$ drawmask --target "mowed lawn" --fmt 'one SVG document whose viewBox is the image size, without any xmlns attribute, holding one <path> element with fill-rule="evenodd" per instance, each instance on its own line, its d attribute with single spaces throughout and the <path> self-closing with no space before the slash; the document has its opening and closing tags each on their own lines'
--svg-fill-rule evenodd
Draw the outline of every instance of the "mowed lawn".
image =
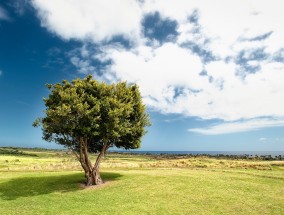
<svg viewBox="0 0 284 215">
<path fill-rule="evenodd" d="M 270 170 L 264 170 L 233 168 L 156 168 L 109 168 L 103 167 L 102 176 L 106 183 L 100 187 L 86 189 L 79 184 L 84 180 L 82 171 L 43 171 L 28 171 L 0 170 L 0 214 L 120 214 L 284 214 L 284 171 L 281 165 L 280 167 L 274 167 Z"/>
</svg>

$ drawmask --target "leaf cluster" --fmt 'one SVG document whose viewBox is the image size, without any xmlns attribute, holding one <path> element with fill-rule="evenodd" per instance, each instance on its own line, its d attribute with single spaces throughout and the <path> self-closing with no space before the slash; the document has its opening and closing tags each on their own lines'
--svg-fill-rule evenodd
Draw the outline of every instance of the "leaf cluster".
<svg viewBox="0 0 284 215">
<path fill-rule="evenodd" d="M 109 147 L 114 146 L 119 148 L 132 149 L 140 147 L 141 139 L 146 132 L 144 127 L 150 125 L 148 116 L 145 105 L 143 105 L 141 96 L 137 85 L 129 85 L 125 82 L 121 82 L 114 84 L 109 84 L 102 82 L 95 81 L 90 75 L 82 79 L 76 79 L 71 82 L 65 80 L 60 83 L 46 85 L 50 91 L 49 97 L 44 99 L 46 108 L 45 112 L 46 116 L 35 121 L 33 125 L 36 126 L 42 125 L 43 135 L 43 139 L 50 142 L 53 141 L 72 149 L 79 150 L 79 146 L 80 138 L 84 138 L 88 143 L 88 151 L 93 152 L 100 151 L 106 142 Z"/>
</svg>

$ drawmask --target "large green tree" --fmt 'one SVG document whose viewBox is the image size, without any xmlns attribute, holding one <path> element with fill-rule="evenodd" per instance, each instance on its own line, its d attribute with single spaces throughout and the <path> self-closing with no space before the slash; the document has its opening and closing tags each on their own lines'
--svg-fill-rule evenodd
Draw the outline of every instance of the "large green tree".
<svg viewBox="0 0 284 215">
<path fill-rule="evenodd" d="M 150 125 L 148 116 L 145 105 L 143 105 L 141 96 L 137 85 L 129 85 L 125 82 L 121 82 L 114 84 L 109 84 L 94 80 L 91 75 L 81 79 L 76 79 L 71 82 L 65 80 L 61 83 L 53 84 L 46 84 L 50 92 L 49 98 L 44 98 L 46 108 L 45 112 L 46 116 L 38 119 L 32 124 L 36 127 L 41 125 L 43 132 L 43 139 L 50 142 L 53 141 L 70 149 L 74 154 L 80 163 L 85 173 L 86 181 L 86 186 L 101 184 L 102 180 L 99 173 L 100 162 L 109 147 L 114 147 L 128 149 L 140 148 L 141 139 L 145 132 L 145 127 Z M 93 164 L 90 158 L 90 153 L 99 153 L 96 160 Z"/>
</svg>

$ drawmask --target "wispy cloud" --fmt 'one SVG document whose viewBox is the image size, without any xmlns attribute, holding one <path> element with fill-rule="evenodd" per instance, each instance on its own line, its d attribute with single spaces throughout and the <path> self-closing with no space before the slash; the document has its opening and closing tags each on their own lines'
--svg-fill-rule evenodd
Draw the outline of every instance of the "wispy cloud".
<svg viewBox="0 0 284 215">
<path fill-rule="evenodd" d="M 284 119 L 251 119 L 253 120 L 249 120 L 234 122 L 224 123 L 204 128 L 192 128 L 187 130 L 190 132 L 206 135 L 215 135 L 232 133 L 245 132 L 263 129 L 263 128 L 274 127 L 284 127 Z M 265 141 L 268 139 L 264 138 L 260 138 L 259 140 L 261 141 Z"/>
<path fill-rule="evenodd" d="M 283 144 L 284 142 L 284 138 L 282 137 L 271 138 L 261 137 L 260 139 L 259 137 L 259 142 L 264 143 L 281 144 Z"/>
<path fill-rule="evenodd" d="M 0 76 L 3 74 L 2 70 L 0 70 Z"/>
<path fill-rule="evenodd" d="M 23 16 L 28 8 L 29 6 L 30 8 L 30 1 L 28 0 L 12 0 L 14 1 L 9 1 L 8 3 L 12 8 L 13 6 L 14 11 L 20 16 Z"/>
<path fill-rule="evenodd" d="M 10 21 L 11 19 L 8 14 L 6 10 L 2 7 L 0 5 L 0 21 L 2 19 L 3 20 Z"/>
<path fill-rule="evenodd" d="M 267 139 L 268 138 L 263 137 L 259 138 L 259 141 L 264 143 L 265 141 L 266 143 Z"/>
</svg>

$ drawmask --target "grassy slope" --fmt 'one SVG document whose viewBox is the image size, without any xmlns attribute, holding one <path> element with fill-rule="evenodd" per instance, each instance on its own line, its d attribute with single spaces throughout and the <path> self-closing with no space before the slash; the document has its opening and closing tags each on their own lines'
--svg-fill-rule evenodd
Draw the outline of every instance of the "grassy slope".
<svg viewBox="0 0 284 215">
<path fill-rule="evenodd" d="M 261 170 L 255 169 L 252 161 L 250 164 L 252 168 L 229 167 L 225 168 L 219 160 L 204 158 L 195 158 L 191 160 L 176 160 L 176 163 L 193 162 L 197 165 L 185 168 L 173 168 L 171 163 L 175 160 L 169 161 L 169 168 L 153 167 L 148 164 L 156 164 L 162 162 L 165 167 L 166 160 L 156 160 L 150 157 L 140 156 L 126 156 L 112 155 L 105 161 L 102 175 L 109 183 L 97 189 L 84 189 L 79 186 L 79 182 L 84 180 L 82 172 L 78 171 L 61 171 L 51 172 L 51 166 L 56 167 L 61 161 L 67 169 L 73 168 L 72 160 L 68 161 L 69 157 L 62 154 L 40 152 L 37 157 L 19 156 L 0 156 L 0 163 L 2 172 L 0 168 L 0 214 L 195 214 L 284 214 L 284 176 L 283 163 L 261 163 L 261 165 L 270 166 L 270 170 Z M 197 166 L 201 163 L 208 166 L 201 168 Z M 119 166 L 114 165 L 120 162 Z M 12 171 L 13 167 L 17 169 Z M 214 168 L 210 165 L 214 164 Z"/>
</svg>

